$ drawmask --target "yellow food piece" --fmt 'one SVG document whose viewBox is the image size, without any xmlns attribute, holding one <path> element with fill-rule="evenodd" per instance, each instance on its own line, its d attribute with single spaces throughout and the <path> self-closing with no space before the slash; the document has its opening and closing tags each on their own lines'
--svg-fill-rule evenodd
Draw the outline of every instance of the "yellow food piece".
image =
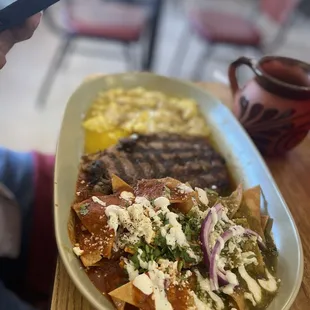
<svg viewBox="0 0 310 310">
<path fill-rule="evenodd" d="M 125 137 L 129 135 L 128 133 L 122 130 L 117 129 L 113 131 L 99 132 L 89 130 L 85 130 L 85 152 L 88 153 L 94 153 L 98 151 L 103 150 L 117 143 L 119 139 Z"/>
<path fill-rule="evenodd" d="M 112 89 L 105 92 L 100 92 L 94 101 L 83 123 L 86 135 L 85 148 L 86 153 L 95 152 L 106 148 L 116 143 L 120 138 L 125 137 L 133 133 L 147 133 L 168 132 L 172 133 L 207 136 L 209 132 L 206 122 L 199 109 L 195 100 L 188 98 L 184 98 L 170 97 L 161 92 L 157 91 L 147 90 L 141 87 L 126 90 L 121 88 Z"/>
</svg>

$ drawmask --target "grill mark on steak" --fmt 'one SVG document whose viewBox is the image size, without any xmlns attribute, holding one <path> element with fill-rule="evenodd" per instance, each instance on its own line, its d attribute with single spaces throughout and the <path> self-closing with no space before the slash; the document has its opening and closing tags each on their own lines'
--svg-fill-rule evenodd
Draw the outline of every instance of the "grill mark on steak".
<svg viewBox="0 0 310 310">
<path fill-rule="evenodd" d="M 130 138 L 125 138 L 120 141 L 120 143 L 124 143 L 124 141 L 128 140 L 132 140 L 136 142 L 144 142 L 148 143 L 152 142 L 159 141 L 164 143 L 167 142 L 171 143 L 176 142 L 180 143 L 185 142 L 197 143 L 206 142 L 208 138 L 201 136 L 182 136 L 181 141 L 180 139 L 180 135 L 171 133 L 158 133 L 160 134 L 141 135 L 137 135 L 137 137 L 133 139 L 129 137 Z"/>
<path fill-rule="evenodd" d="M 145 154 L 141 153 L 133 152 L 135 153 L 130 153 L 131 158 L 132 158 L 138 167 L 136 167 L 140 170 L 139 176 L 140 174 L 143 179 L 144 177 L 151 173 L 152 174 L 154 173 L 150 160 L 146 158 Z"/>
<path fill-rule="evenodd" d="M 134 167 L 136 170 L 136 174 L 142 178 L 143 178 L 147 175 L 147 171 L 149 167 L 148 163 L 146 162 L 145 161 L 143 155 L 135 152 L 133 153 L 128 154 L 133 162 L 134 163 Z M 126 155 L 127 157 L 127 154 Z"/>
<path fill-rule="evenodd" d="M 84 175 L 88 183 L 88 192 L 92 192 L 95 188 L 97 193 L 100 186 L 111 188 L 111 178 L 112 174 L 116 174 L 126 182 L 133 186 L 140 180 L 144 178 L 149 179 L 155 178 L 172 177 L 178 179 L 183 182 L 188 182 L 194 187 L 200 187 L 204 188 L 214 186 L 221 192 L 229 190 L 230 185 L 229 178 L 227 169 L 225 165 L 225 161 L 212 147 L 206 138 L 193 136 L 184 136 L 173 134 L 159 133 L 161 134 L 142 135 L 131 138 L 122 139 L 116 146 L 111 147 L 104 151 L 82 157 L 82 167 L 79 179 L 81 180 Z M 101 191 L 106 193 L 106 189 Z"/>
<path fill-rule="evenodd" d="M 117 174 L 121 175 L 125 175 L 125 170 L 123 166 L 122 162 L 118 156 L 113 152 L 107 152 L 106 154 L 107 156 L 111 161 L 114 165 L 114 169 L 112 168 Z"/>
</svg>

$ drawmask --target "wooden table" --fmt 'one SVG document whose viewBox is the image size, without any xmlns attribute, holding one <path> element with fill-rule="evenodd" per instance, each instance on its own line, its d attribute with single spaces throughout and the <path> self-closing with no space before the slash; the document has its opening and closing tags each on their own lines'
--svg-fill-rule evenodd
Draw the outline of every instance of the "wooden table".
<svg viewBox="0 0 310 310">
<path fill-rule="evenodd" d="M 310 309 L 310 136 L 308 135 L 304 142 L 285 157 L 266 160 L 268 165 L 279 188 L 291 211 L 299 230 L 303 245 L 305 261 L 303 282 L 295 303 L 291 309 L 298 310 L 303 310 Z M 51 309 L 56 310 L 89 310 L 93 308 L 84 297 L 83 298 L 70 279 L 60 259 L 57 266 L 53 293 Z M 211 83 L 201 83 L 200 85 L 222 100 L 221 101 L 229 106 L 231 103 L 231 97 L 229 89 L 225 86 L 221 84 Z"/>
</svg>

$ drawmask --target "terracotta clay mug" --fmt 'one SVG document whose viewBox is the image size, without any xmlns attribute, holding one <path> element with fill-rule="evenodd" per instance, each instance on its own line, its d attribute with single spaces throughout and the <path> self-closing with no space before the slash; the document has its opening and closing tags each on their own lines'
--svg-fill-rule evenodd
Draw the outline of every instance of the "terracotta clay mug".
<svg viewBox="0 0 310 310">
<path fill-rule="evenodd" d="M 247 131 L 262 154 L 267 155 L 277 155 L 282 154 L 293 148 L 301 142 L 306 136 L 310 128 L 310 65 L 301 61 L 285 57 L 265 56 L 258 61 L 244 57 L 239 58 L 230 65 L 229 70 L 229 77 L 231 89 L 234 96 L 233 112 Z M 254 73 L 254 78 L 247 82 L 243 88 L 239 89 L 236 73 L 237 68 L 242 65 L 247 65 Z"/>
</svg>

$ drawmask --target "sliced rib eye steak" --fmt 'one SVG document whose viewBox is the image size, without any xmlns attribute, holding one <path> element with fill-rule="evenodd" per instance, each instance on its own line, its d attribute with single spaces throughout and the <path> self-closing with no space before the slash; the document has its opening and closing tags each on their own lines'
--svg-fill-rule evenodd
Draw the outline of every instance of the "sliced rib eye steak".
<svg viewBox="0 0 310 310">
<path fill-rule="evenodd" d="M 77 191 L 82 195 L 79 200 L 95 193 L 102 193 L 107 194 L 111 192 L 111 175 L 115 174 L 131 185 L 135 185 L 138 180 L 169 177 L 175 178 L 183 182 L 187 182 L 193 187 L 212 188 L 221 193 L 229 189 L 230 185 L 228 171 L 226 167 L 224 159 L 217 153 L 206 138 L 195 136 L 183 136 L 174 134 L 160 133 L 161 134 L 141 135 L 132 135 L 131 137 L 120 140 L 118 144 L 103 151 L 94 154 L 83 156 L 77 187 Z"/>
</svg>

